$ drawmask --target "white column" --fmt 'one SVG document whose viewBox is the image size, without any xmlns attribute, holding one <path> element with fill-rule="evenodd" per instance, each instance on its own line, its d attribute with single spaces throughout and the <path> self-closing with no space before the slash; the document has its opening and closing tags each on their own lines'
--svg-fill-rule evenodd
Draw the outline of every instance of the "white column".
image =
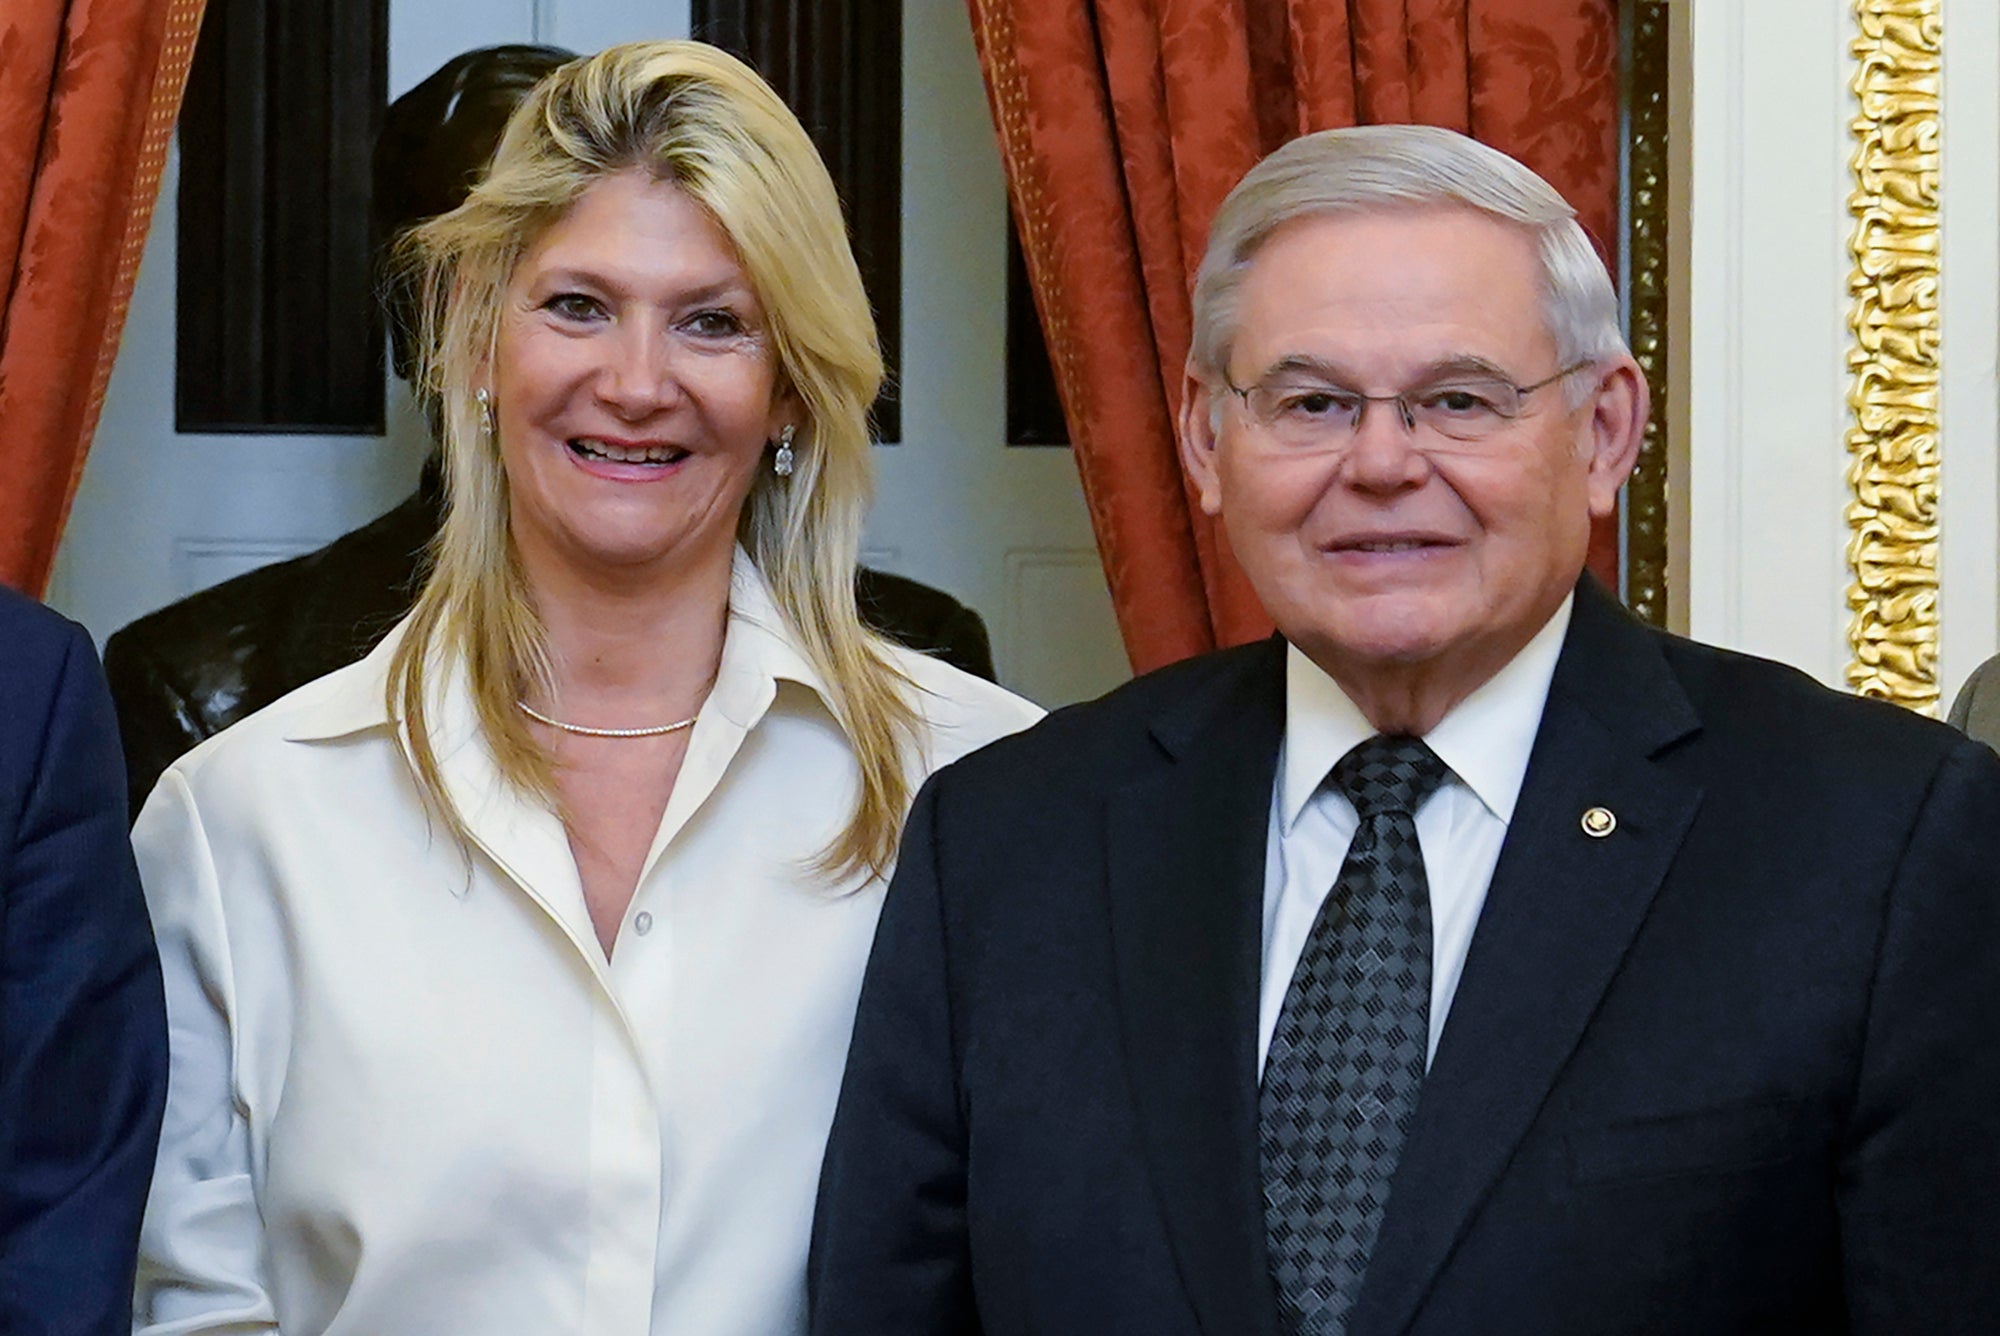
<svg viewBox="0 0 2000 1336">
<path fill-rule="evenodd" d="M 1685 73 L 1673 132 L 1686 138 L 1670 200 L 1673 271 L 1686 299 L 1673 356 L 1680 398 L 1670 418 L 1679 466 L 1670 506 L 1684 508 L 1684 584 L 1670 599 L 1699 639 L 1787 661 L 1830 683 L 1838 683 L 1845 663 L 1844 463 L 1847 240 L 1848 10 L 1839 0 L 1696 0 L 1685 7 L 1675 59 Z"/>
<path fill-rule="evenodd" d="M 1675 0 L 1675 172 L 1671 195 L 1675 308 L 1671 507 L 1676 511 L 1673 606 L 1695 637 L 1792 663 L 1828 684 L 1842 685 L 1848 660 L 1847 371 L 1851 168 L 1855 18 L 1845 0 Z M 2000 163 L 1991 150 L 2000 125 L 2000 9 L 1987 0 L 1944 0 L 1941 193 L 1941 429 L 1940 678 L 1946 703 L 1970 669 L 2000 646 Z"/>
<path fill-rule="evenodd" d="M 1944 55 L 1941 94 L 1940 344 L 1943 360 L 1941 399 L 1940 679 L 1947 706 L 1968 673 L 2000 648 L 2000 157 L 1993 148 L 2000 131 L 2000 7 L 1987 0 L 1945 0 L 1943 11 Z"/>
</svg>

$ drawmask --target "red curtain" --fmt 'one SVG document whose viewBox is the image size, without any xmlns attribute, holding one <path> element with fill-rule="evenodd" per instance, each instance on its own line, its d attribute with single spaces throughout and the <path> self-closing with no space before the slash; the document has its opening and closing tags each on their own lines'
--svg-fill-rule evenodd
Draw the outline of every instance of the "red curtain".
<svg viewBox="0 0 2000 1336">
<path fill-rule="evenodd" d="M 1529 164 L 1566 196 L 1605 256 L 1616 255 L 1618 45 L 1615 0 L 968 0 L 1022 243 L 1124 640 L 1136 671 L 1269 633 L 1270 624 L 1227 549 L 1222 532 L 1193 505 L 1175 455 L 1173 427 L 1190 330 L 1189 293 L 1212 216 L 1230 187 L 1262 156 L 1298 133 L 1358 123 L 1423 122 L 1467 132 Z M 1608 523 L 1594 536 L 1591 565 L 1616 588 L 1617 531 Z"/>
<path fill-rule="evenodd" d="M 199 25 L 203 0 L 0 0 L 0 581 L 35 595 L 43 590 L 101 405 Z"/>
</svg>

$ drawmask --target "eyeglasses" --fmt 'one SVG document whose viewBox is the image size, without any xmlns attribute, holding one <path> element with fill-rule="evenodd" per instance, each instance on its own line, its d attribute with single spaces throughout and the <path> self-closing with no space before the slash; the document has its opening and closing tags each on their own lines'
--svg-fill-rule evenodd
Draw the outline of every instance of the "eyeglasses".
<svg viewBox="0 0 2000 1336">
<path fill-rule="evenodd" d="M 1394 404 L 1406 430 L 1457 442 L 1478 443 L 1495 437 L 1523 415 L 1530 395 L 1592 365 L 1592 359 L 1582 359 L 1533 384 L 1517 385 L 1498 375 L 1457 374 L 1391 395 L 1369 395 L 1344 387 L 1283 374 L 1244 389 L 1223 378 L 1224 386 L 1243 400 L 1246 410 L 1278 446 L 1299 450 L 1345 446 L 1359 432 L 1369 404 Z"/>
</svg>

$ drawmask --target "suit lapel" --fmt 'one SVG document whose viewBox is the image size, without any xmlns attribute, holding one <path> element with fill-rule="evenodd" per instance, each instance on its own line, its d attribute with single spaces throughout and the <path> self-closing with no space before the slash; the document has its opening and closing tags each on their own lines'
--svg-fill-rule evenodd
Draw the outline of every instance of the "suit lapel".
<svg viewBox="0 0 2000 1336">
<path fill-rule="evenodd" d="M 1282 641 L 1250 649 L 1155 725 L 1152 733 L 1168 758 L 1157 770 L 1114 795 L 1108 814 L 1109 883 L 1117 988 L 1128 1067 L 1144 1146 L 1181 1274 L 1203 1330 L 1214 1336 L 1250 1336 L 1277 1330 L 1265 1255 L 1257 1150 L 1255 1049 L 1266 831 L 1283 716 Z"/>
<path fill-rule="evenodd" d="M 1698 807 L 1701 791 L 1666 772 L 1651 759 L 1698 728 L 1698 719 L 1652 637 L 1588 580 L 1582 585 L 1523 786 L 1401 1162 L 1369 1271 L 1349 1328 L 1356 1336 L 1385 1336 L 1406 1330 L 1437 1274 L 1535 1118 L 1622 961 Z M 1584 832 L 1582 814 L 1596 806 L 1615 814 L 1616 828 L 1600 838 Z"/>
</svg>

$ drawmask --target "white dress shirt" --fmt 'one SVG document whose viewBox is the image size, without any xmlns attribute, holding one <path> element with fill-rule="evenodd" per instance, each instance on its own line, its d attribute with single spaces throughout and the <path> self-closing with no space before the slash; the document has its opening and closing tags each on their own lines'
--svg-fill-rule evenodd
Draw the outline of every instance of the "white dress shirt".
<svg viewBox="0 0 2000 1336">
<path fill-rule="evenodd" d="M 803 867 L 847 821 L 858 780 L 850 749 L 760 577 L 739 552 L 720 668 L 609 959 L 597 943 L 565 832 L 554 814 L 501 781 L 473 721 L 465 679 L 449 673 L 437 691 L 437 745 L 446 785 L 478 847 L 470 858 L 424 812 L 383 696 L 392 638 L 362 662 L 310 684 L 198 748 L 167 771 L 133 832 L 165 970 L 172 1052 L 169 1105 L 144 1233 L 135 1329 L 141 1333 L 270 1332 L 294 1336 L 779 1336 L 804 1330 L 804 1259 L 818 1172 L 883 885 L 863 877 L 828 886 Z M 912 779 L 1038 717 L 1035 706 L 939 662 L 905 651 L 929 753 L 909 766 Z"/>
<path fill-rule="evenodd" d="M 1435 1053 L 1522 783 L 1571 613 L 1568 597 L 1545 625 L 1504 668 L 1451 710 L 1423 739 L 1453 773 L 1414 815 L 1431 903 L 1433 940 L 1431 1000 L 1427 1059 Z M 1376 731 L 1335 682 L 1295 647 L 1287 647 L 1286 724 L 1272 800 L 1267 848 L 1258 1052 L 1261 1072 L 1285 996 L 1324 898 L 1330 893 L 1360 820 L 1350 800 L 1324 782 L 1336 761 Z"/>
</svg>

